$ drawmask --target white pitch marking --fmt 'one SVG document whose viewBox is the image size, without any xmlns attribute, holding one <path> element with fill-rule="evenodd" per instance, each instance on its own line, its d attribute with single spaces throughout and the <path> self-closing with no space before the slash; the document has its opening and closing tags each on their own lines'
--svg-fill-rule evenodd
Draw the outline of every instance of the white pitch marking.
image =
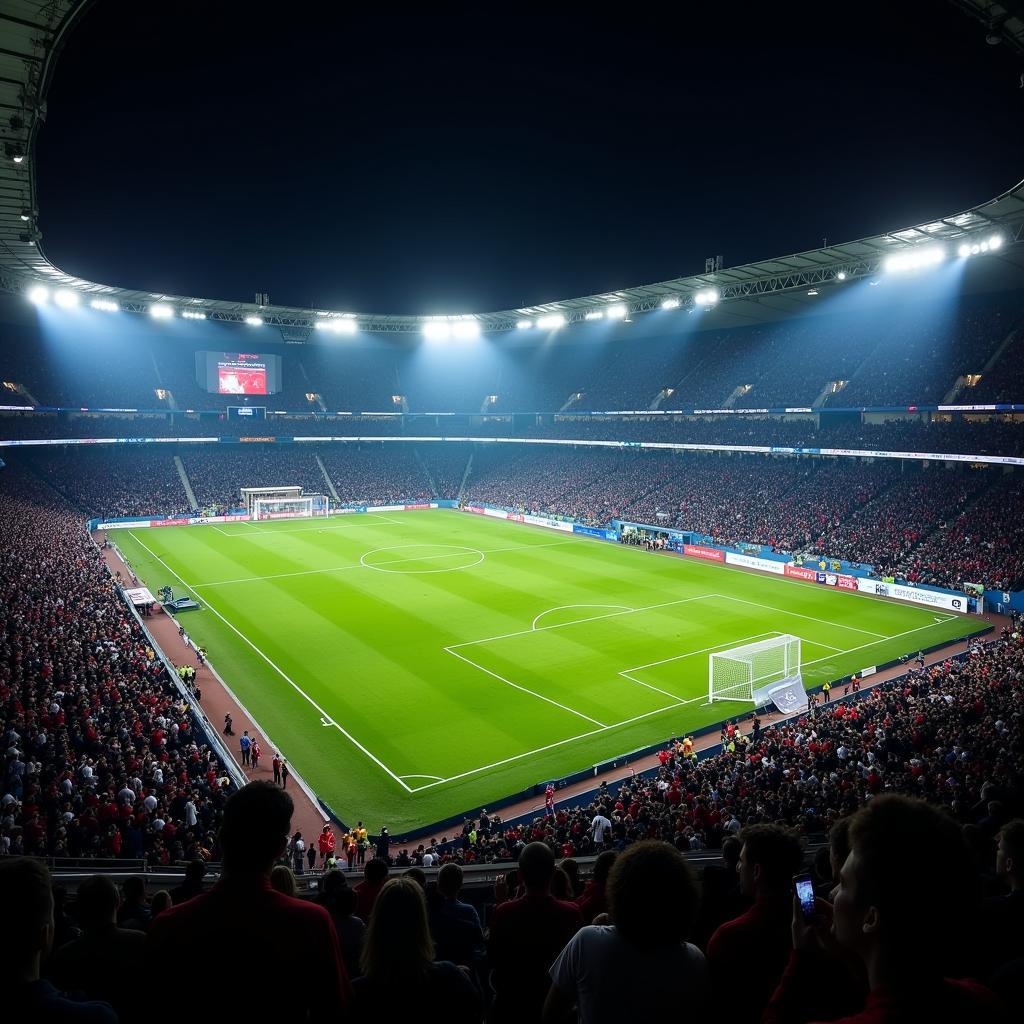
<svg viewBox="0 0 1024 1024">
<path fill-rule="evenodd" d="M 537 698 L 596 725 L 602 729 L 609 728 L 605 724 L 539 693 L 512 681 L 460 654 L 452 648 L 445 646 L 444 650 L 468 664 L 481 671 L 516 689 L 529 694 Z"/>
<path fill-rule="evenodd" d="M 935 628 L 936 623 L 928 623 L 928 624 L 890 636 L 885 636 L 878 640 L 852 648 L 846 649 L 841 649 L 840 654 L 842 656 L 857 651 L 872 647 L 884 642 L 897 639 L 923 630 Z M 830 655 L 825 657 L 806 662 L 802 662 L 801 668 L 811 665 L 817 664 L 821 662 L 831 660 L 834 656 Z M 957 642 L 956 638 L 949 643 Z"/>
<path fill-rule="evenodd" d="M 557 624 L 512 632 L 472 641 L 455 644 L 445 650 L 476 645 L 527 634 L 561 628 L 576 624 L 645 611 L 719 597 L 722 595 L 707 594 L 690 598 L 654 604 L 638 608 L 632 608 L 627 611 L 611 612 L 605 615 L 589 616 L 585 618 Z"/>
<path fill-rule="evenodd" d="M 448 777 L 439 782 L 432 782 L 416 788 L 415 793 L 445 783 L 454 781 L 540 753 L 582 739 L 591 737 L 612 729 L 616 729 L 670 710 L 701 700 L 704 695 L 685 700 L 678 700 L 673 703 L 620 722 L 563 739 L 544 746 Z"/>
<path fill-rule="evenodd" d="M 331 719 L 328 713 L 247 637 L 204 598 L 206 608 L 212 612 L 272 668 L 320 714 L 321 722 L 329 720 L 335 728 L 408 792 L 413 792 L 393 771 L 342 727 Z M 194 589 L 159 556 L 129 530 L 129 535 L 187 589 L 194 593 Z"/>
<path fill-rule="evenodd" d="M 633 611 L 634 609 L 630 606 L 611 604 L 599 604 L 578 603 L 551 608 L 541 613 L 535 617 L 531 626 L 531 631 L 536 631 L 537 627 L 537 623 L 542 617 L 555 611 L 573 608 L 607 608 L 618 609 L 626 611 Z M 588 621 L 590 620 L 584 619 L 576 621 Z"/>
<path fill-rule="evenodd" d="M 762 637 L 781 635 L 778 631 L 769 631 L 759 634 L 755 634 L 748 637 L 713 645 L 702 649 L 685 653 L 642 665 L 630 667 L 626 672 L 634 672 L 709 651 L 722 647 L 726 647 L 740 645 L 755 641 Z"/>
<path fill-rule="evenodd" d="M 243 583 L 250 583 L 277 579 L 335 572 L 349 569 L 369 567 L 354 563 L 329 568 L 233 579 L 224 581 L 218 581 L 195 585 L 192 589 L 198 589 Z M 482 551 L 485 555 L 550 546 L 567 542 L 561 541 L 540 545 L 523 545 Z M 450 557 L 442 555 L 430 555 L 414 558 L 398 559 L 377 563 L 377 565 L 386 565 L 412 561 L 423 560 L 438 557 Z M 414 546 L 429 546 L 423 544 Z"/>
<path fill-rule="evenodd" d="M 400 777 L 406 779 L 423 778 L 441 781 L 445 781 L 443 777 L 420 773 L 415 774 L 406 774 Z"/>
<path fill-rule="evenodd" d="M 475 567 L 485 561 L 485 553 L 478 549 L 466 546 L 435 544 L 423 542 L 374 548 L 360 556 L 360 565 L 366 568 L 388 573 L 407 574 L 431 574 L 458 571 Z M 383 568 L 385 566 L 454 556 L 469 553 L 479 556 L 477 560 L 464 566 L 458 566 L 448 569 L 408 570 Z M 423 547 L 446 548 L 451 550 L 451 554 L 435 554 L 410 558 L 394 559 L 376 563 L 366 562 L 367 557 L 377 552 Z"/>
<path fill-rule="evenodd" d="M 883 639 L 889 639 L 888 635 L 878 633 L 815 617 L 782 609 L 776 607 L 731 596 L 723 596 L 723 599 L 771 610 L 780 614 L 799 617 L 827 625 L 874 636 Z"/>
</svg>

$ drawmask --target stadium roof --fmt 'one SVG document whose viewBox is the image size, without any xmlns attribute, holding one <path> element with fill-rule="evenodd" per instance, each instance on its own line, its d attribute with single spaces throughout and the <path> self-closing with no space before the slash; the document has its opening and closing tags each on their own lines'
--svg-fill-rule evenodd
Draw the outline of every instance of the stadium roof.
<svg viewBox="0 0 1024 1024">
<path fill-rule="evenodd" d="M 202 311 L 208 319 L 240 323 L 253 316 L 281 329 L 285 340 L 304 341 L 317 324 L 340 318 L 354 319 L 361 331 L 394 333 L 421 332 L 425 323 L 446 318 L 357 313 L 154 293 L 92 282 L 63 273 L 46 258 L 39 233 L 34 168 L 35 138 L 46 113 L 45 97 L 63 41 L 93 0 L 0 0 L 0 289 L 20 293 L 37 284 L 78 290 L 84 298 L 116 300 L 122 310 L 145 314 L 153 303 L 166 303 L 178 311 Z M 703 304 L 699 296 L 712 288 L 718 293 L 719 305 L 714 326 L 723 327 L 755 323 L 811 310 L 818 289 L 880 274 L 886 258 L 918 246 L 942 244 L 952 255 L 963 244 L 1001 234 L 1004 244 L 995 252 L 985 254 L 985 262 L 1000 266 L 1007 282 L 1019 286 L 1024 276 L 1024 190 L 1023 181 L 1005 193 L 971 209 L 920 224 L 845 243 L 735 267 L 711 269 L 704 274 L 510 310 L 452 316 L 451 321 L 473 320 L 482 331 L 506 331 L 545 316 L 561 315 L 567 324 L 581 321 L 614 305 L 625 305 L 627 316 L 660 308 L 669 299 L 686 309 Z M 1016 20 L 1008 16 L 1000 22 L 1000 32 L 1015 38 Z M 991 15 L 1000 4 L 962 2 Z"/>
</svg>

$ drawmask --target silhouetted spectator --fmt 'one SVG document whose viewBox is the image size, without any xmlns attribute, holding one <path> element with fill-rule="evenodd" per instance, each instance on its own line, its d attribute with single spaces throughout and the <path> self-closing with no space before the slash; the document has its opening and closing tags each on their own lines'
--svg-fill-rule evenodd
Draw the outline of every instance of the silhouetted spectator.
<svg viewBox="0 0 1024 1024">
<path fill-rule="evenodd" d="M 147 940 L 153 962 L 185 963 L 194 955 L 196 937 L 201 935 L 205 945 L 217 951 L 218 969 L 224 978 L 245 978 L 245 1000 L 272 1020 L 290 1020 L 307 1016 L 322 1021 L 340 1019 L 350 998 L 349 985 L 334 927 L 325 908 L 274 892 L 269 883 L 270 870 L 285 851 L 293 810 L 292 798 L 270 782 L 252 782 L 233 795 L 225 807 L 220 839 L 223 852 L 223 875 L 212 889 L 168 910 L 153 922 Z M 236 1011 L 238 993 L 234 985 L 211 986 L 204 994 L 204 1008 L 212 1015 L 227 1015 Z M 252 936 L 265 935 L 273 944 L 273 958 L 259 970 L 252 970 Z M 178 1009 L 174 1001 L 164 1000 L 149 1009 L 162 1020 L 176 1022 Z"/>
</svg>

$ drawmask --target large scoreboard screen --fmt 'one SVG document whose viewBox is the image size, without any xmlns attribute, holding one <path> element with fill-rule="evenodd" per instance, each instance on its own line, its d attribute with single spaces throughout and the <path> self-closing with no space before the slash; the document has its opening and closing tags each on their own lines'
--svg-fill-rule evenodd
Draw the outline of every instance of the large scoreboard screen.
<svg viewBox="0 0 1024 1024">
<path fill-rule="evenodd" d="M 278 393 L 281 389 L 281 360 L 279 356 L 255 353 L 227 353 L 206 351 L 196 353 L 196 371 L 197 381 L 208 393 L 222 395 L 263 396 Z"/>
</svg>

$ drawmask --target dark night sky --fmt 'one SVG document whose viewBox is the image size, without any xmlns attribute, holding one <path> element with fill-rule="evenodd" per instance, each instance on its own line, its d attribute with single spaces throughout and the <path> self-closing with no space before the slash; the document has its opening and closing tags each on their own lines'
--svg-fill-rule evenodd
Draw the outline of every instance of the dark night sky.
<svg viewBox="0 0 1024 1024">
<path fill-rule="evenodd" d="M 719 15 L 658 15 L 629 10 L 599 18 L 484 17 L 364 18 L 329 12 L 332 5 L 281 5 L 276 16 L 255 15 L 249 3 L 98 1 L 67 42 L 51 90 L 36 162 L 44 251 L 60 268 L 87 278 L 133 288 L 251 301 L 256 291 L 269 291 L 274 302 L 369 312 L 414 313 L 486 311 L 548 301 L 700 272 L 705 256 L 723 252 L 727 265 L 809 249 L 948 214 L 991 197 L 1024 178 L 1024 92 L 1017 87 L 1022 61 L 984 42 L 984 28 L 942 0 L 864 0 L 844 5 L 841 24 L 824 20 L 839 4 L 772 4 L 772 22 L 749 21 L 739 5 L 723 5 Z"/>
</svg>

